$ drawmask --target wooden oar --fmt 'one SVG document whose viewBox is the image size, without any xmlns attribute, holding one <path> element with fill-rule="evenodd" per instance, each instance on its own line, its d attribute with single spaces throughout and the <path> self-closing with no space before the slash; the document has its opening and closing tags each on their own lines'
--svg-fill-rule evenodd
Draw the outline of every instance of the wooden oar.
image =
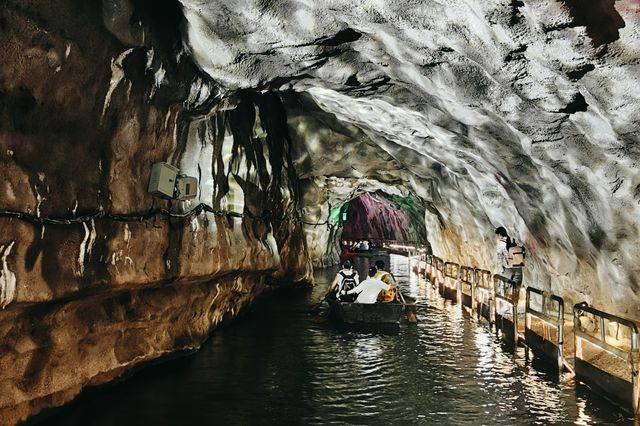
<svg viewBox="0 0 640 426">
<path fill-rule="evenodd" d="M 324 295 L 323 295 L 321 299 L 312 307 L 311 312 L 317 312 L 325 301 L 326 301 L 326 297 L 327 297 L 329 293 L 328 293 Z"/>
<path fill-rule="evenodd" d="M 411 323 L 417 323 L 417 317 L 414 312 L 415 308 L 415 304 L 411 305 L 407 304 L 399 288 L 400 287 L 396 287 L 396 292 L 399 297 L 400 301 L 403 305 L 405 309 L 405 311 L 407 315 L 407 321 Z"/>
</svg>

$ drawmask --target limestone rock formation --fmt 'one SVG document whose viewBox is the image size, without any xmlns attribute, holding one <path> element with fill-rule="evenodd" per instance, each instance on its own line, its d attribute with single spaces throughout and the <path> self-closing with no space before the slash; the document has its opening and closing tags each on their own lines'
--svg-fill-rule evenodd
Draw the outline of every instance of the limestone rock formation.
<svg viewBox="0 0 640 426">
<path fill-rule="evenodd" d="M 138 364 L 172 352 L 197 348 L 220 322 L 233 317 L 263 291 L 281 283 L 311 281 L 311 269 L 299 216 L 297 183 L 282 101 L 272 94 L 240 93 L 222 102 L 216 88 L 183 51 L 177 27 L 165 19 L 179 8 L 135 9 L 136 16 L 114 17 L 97 2 L 80 3 L 61 0 L 46 5 L 9 1 L 0 10 L 0 39 L 4 47 L 0 78 L 0 307 L 0 423 L 13 423 L 47 407 L 59 405 L 73 398 L 83 387 L 112 380 Z M 181 173 L 199 178 L 198 198 L 192 200 L 167 202 L 146 192 L 152 163 L 163 161 L 178 167 Z M 124 37 L 121 31 L 137 22 Z"/>
<path fill-rule="evenodd" d="M 174 351 L 196 349 L 211 330 L 277 282 L 309 282 L 312 265 L 334 264 L 339 229 L 326 225 L 332 210 L 366 193 L 384 192 L 388 198 L 418 196 L 423 204 L 426 236 L 437 256 L 492 270 L 494 226 L 503 225 L 529 248 L 525 283 L 634 319 L 639 319 L 640 137 L 640 3 L 636 0 L 529 0 L 463 1 L 229 0 L 127 0 L 30 2 L 7 0 L 0 9 L 0 177 L 0 420 L 10 423 L 71 399 L 85 386 L 112 380 L 140 363 Z M 199 181 L 198 199 L 171 203 L 146 193 L 151 164 L 164 160 Z"/>
<path fill-rule="evenodd" d="M 339 164 L 340 146 L 376 145 L 368 156 L 356 157 L 352 170 L 338 165 L 329 173 L 335 178 L 365 177 L 390 186 L 404 185 L 433 206 L 426 218 L 430 240 L 437 255 L 479 267 L 492 267 L 493 227 L 503 225 L 530 248 L 526 283 L 563 295 L 570 301 L 585 301 L 628 317 L 640 318 L 638 298 L 640 185 L 639 165 L 640 73 L 640 4 L 635 0 L 555 1 L 384 1 L 286 1 L 266 4 L 249 0 L 220 1 L 182 0 L 189 50 L 202 69 L 230 92 L 241 88 L 305 91 L 324 113 L 323 125 L 291 126 L 315 153 L 337 151 L 330 165 Z M 375 166 L 380 150 L 393 159 L 384 166 Z M 327 171 L 327 164 L 304 163 Z"/>
</svg>

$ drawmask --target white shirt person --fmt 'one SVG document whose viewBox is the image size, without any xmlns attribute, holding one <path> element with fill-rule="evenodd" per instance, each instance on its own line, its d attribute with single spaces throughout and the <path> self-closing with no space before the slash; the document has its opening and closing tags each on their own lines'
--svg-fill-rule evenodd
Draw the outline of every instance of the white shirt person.
<svg viewBox="0 0 640 426">
<path fill-rule="evenodd" d="M 348 294 L 359 293 L 355 303 L 371 304 L 376 303 L 380 291 L 384 290 L 388 290 L 393 287 L 374 277 L 377 272 L 377 268 L 373 267 L 368 271 L 369 278 L 364 280 L 357 286 L 353 289 L 345 293 Z"/>
</svg>

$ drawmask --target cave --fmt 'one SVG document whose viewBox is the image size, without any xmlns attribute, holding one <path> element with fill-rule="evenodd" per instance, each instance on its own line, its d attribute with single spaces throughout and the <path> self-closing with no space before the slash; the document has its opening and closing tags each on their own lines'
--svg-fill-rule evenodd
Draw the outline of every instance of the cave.
<svg viewBox="0 0 640 426">
<path fill-rule="evenodd" d="M 587 8 L 575 0 L 470 2 L 363 1 L 127 0 L 29 2 L 8 0 L 0 8 L 0 40 L 4 48 L 0 75 L 0 424 L 15 424 L 74 401 L 84 390 L 125 378 L 142 367 L 178 354 L 194 353 L 214 334 L 247 312 L 289 292 L 318 287 L 317 277 L 335 273 L 343 259 L 342 248 L 364 238 L 382 247 L 400 243 L 419 275 L 436 259 L 482 271 L 496 272 L 496 228 L 503 227 L 526 251 L 524 285 L 564 300 L 567 317 L 594 307 L 631 327 L 640 320 L 640 83 L 640 3 L 636 0 L 594 0 Z M 386 258 L 417 295 L 421 287 L 396 257 Z M 149 185 L 160 172 L 172 174 L 170 192 Z M 599 333 L 632 339 L 603 321 Z M 415 417 L 404 422 L 429 423 L 444 419 Z M 367 422 L 362 419 L 336 418 L 335 422 Z M 292 395 L 300 390 L 288 383 Z"/>
<path fill-rule="evenodd" d="M 341 239 L 352 241 L 358 240 L 391 241 L 421 245 L 427 243 L 426 230 L 424 219 L 425 210 L 417 197 L 406 197 L 385 195 L 384 193 L 364 193 L 354 198 L 338 210 L 342 213 L 342 228 Z"/>
</svg>

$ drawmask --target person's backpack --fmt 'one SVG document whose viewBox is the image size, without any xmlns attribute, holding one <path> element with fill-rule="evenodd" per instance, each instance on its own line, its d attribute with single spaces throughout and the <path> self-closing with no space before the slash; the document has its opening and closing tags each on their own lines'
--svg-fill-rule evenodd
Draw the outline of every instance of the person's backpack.
<svg viewBox="0 0 640 426">
<path fill-rule="evenodd" d="M 524 266 L 524 261 L 526 253 L 525 247 L 521 244 L 517 243 L 512 240 L 508 245 L 507 249 L 508 251 L 508 255 L 507 260 L 510 267 Z"/>
<path fill-rule="evenodd" d="M 357 285 L 355 278 L 356 273 L 354 272 L 350 275 L 345 274 L 344 272 L 340 271 L 339 274 L 343 279 L 342 282 L 342 290 L 347 291 L 348 291 L 356 287 Z"/>
</svg>

